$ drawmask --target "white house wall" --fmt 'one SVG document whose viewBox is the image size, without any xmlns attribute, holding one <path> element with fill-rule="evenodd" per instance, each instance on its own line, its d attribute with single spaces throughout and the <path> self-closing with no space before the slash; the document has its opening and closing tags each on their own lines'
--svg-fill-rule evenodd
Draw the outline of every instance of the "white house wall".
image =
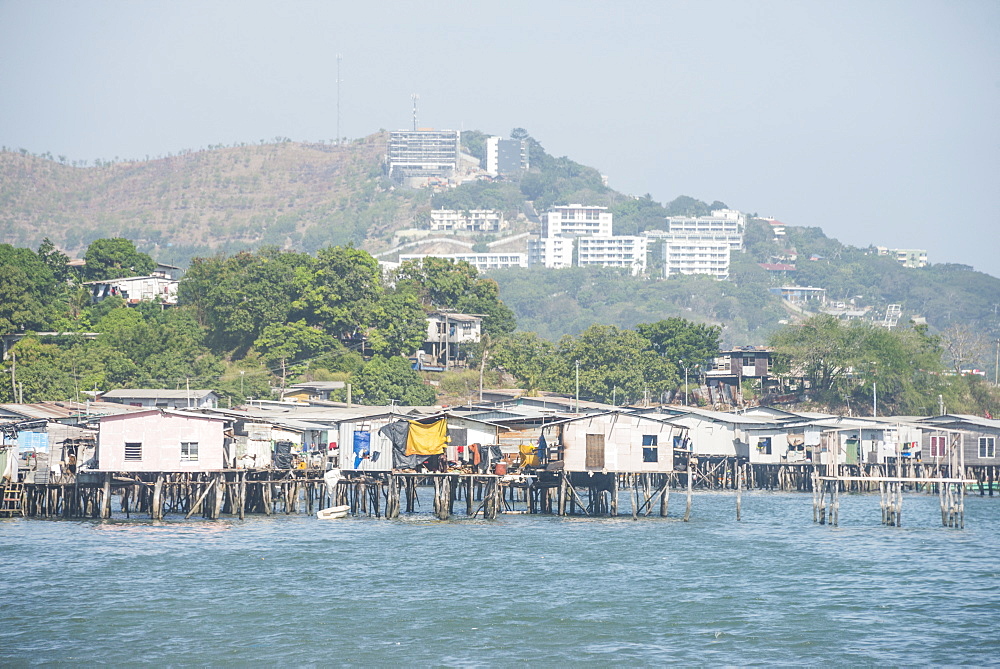
<svg viewBox="0 0 1000 669">
<path fill-rule="evenodd" d="M 562 428 L 562 441 L 564 449 L 564 469 L 568 471 L 673 472 L 673 436 L 681 434 L 682 430 L 672 425 L 625 414 L 602 414 L 565 423 Z M 586 443 L 588 434 L 602 434 L 604 438 L 604 468 L 586 467 Z M 655 435 L 657 439 L 658 462 L 643 462 L 643 439 L 644 435 Z"/>
</svg>

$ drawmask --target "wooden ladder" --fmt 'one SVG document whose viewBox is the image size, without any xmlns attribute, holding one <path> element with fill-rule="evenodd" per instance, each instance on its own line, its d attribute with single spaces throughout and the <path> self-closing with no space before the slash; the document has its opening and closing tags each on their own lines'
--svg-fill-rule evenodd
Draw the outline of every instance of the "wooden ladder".
<svg viewBox="0 0 1000 669">
<path fill-rule="evenodd" d="M 0 516 L 6 515 L 11 516 L 17 514 L 24 515 L 23 503 L 24 489 L 24 484 L 19 482 L 7 483 L 3 489 L 2 498 L 0 501 Z"/>
</svg>

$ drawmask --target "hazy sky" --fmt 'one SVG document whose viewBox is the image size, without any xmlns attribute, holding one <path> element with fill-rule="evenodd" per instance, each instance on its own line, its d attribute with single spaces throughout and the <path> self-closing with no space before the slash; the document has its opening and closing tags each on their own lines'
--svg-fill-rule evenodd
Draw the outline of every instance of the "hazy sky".
<svg viewBox="0 0 1000 669">
<path fill-rule="evenodd" d="M 523 126 L 554 156 L 565 155 L 601 170 L 615 189 L 666 201 L 683 194 L 778 218 L 790 225 L 817 226 L 847 244 L 926 248 L 932 262 L 961 262 L 1000 277 L 1000 34 L 1000 1 L 835 1 L 564 2 L 552 0 L 486 2 L 211 2 L 0 0 L 0 145 L 80 159 L 142 158 L 187 149 L 281 137 L 311 141 L 336 137 L 337 53 L 341 54 L 341 134 L 350 137 L 411 126 L 411 93 L 418 93 L 420 126 L 506 133 Z"/>
</svg>

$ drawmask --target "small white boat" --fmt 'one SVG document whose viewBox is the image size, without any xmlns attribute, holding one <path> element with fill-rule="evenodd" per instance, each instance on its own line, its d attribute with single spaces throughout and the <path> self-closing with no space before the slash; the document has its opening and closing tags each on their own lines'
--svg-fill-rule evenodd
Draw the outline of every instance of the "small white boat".
<svg viewBox="0 0 1000 669">
<path fill-rule="evenodd" d="M 351 507 L 345 505 L 323 509 L 317 512 L 317 519 L 337 519 L 346 517 Z"/>
</svg>

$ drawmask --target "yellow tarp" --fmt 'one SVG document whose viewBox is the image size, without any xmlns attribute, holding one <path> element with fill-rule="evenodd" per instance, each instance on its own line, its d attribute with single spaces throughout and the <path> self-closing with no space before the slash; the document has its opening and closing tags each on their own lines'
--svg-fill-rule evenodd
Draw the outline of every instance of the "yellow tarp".
<svg viewBox="0 0 1000 669">
<path fill-rule="evenodd" d="M 540 460 L 537 454 L 537 446 L 533 444 L 521 444 L 519 447 L 519 466 L 531 466 L 536 467 L 540 465 Z"/>
<path fill-rule="evenodd" d="M 409 429 L 405 455 L 437 455 L 444 452 L 447 440 L 447 419 L 442 419 L 430 424 L 424 424 L 414 421 L 409 421 Z"/>
</svg>

